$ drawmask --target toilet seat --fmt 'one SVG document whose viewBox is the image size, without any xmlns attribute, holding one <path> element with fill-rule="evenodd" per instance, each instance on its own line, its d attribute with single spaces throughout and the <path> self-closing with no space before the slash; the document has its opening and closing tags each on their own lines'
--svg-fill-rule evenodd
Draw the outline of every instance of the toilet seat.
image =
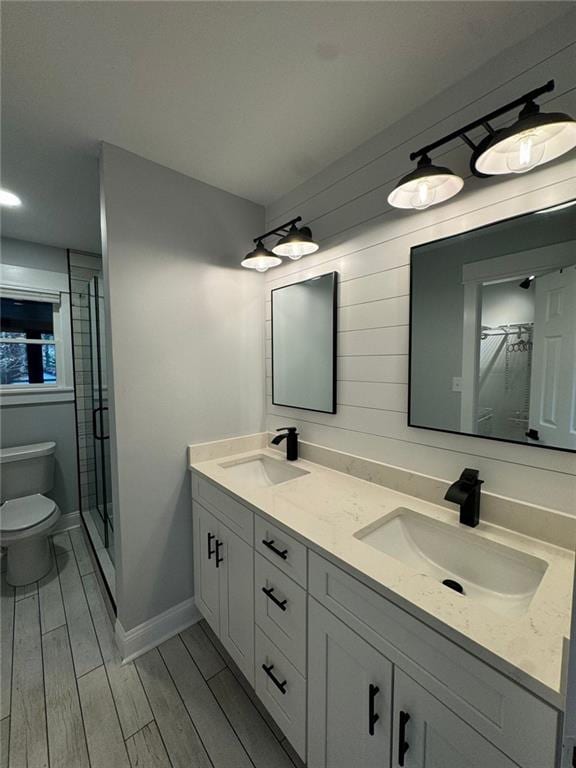
<svg viewBox="0 0 576 768">
<path fill-rule="evenodd" d="M 0 508 L 0 540 L 3 545 L 7 545 L 13 541 L 24 539 L 39 534 L 53 525 L 60 516 L 60 510 L 55 502 L 40 494 L 32 495 L 6 501 Z"/>
</svg>

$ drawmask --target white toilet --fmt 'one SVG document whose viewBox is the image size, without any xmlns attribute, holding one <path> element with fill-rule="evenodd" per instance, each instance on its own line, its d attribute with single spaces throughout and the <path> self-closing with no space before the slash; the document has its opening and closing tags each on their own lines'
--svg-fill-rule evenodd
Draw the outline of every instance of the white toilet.
<svg viewBox="0 0 576 768">
<path fill-rule="evenodd" d="M 7 549 L 7 582 L 14 586 L 21 586 L 39 580 L 51 570 L 52 556 L 48 538 L 60 516 L 60 509 L 54 501 L 42 495 L 53 487 L 55 442 L 40 443 L 0 449 L 1 494 L 0 519 L 0 544 Z"/>
</svg>

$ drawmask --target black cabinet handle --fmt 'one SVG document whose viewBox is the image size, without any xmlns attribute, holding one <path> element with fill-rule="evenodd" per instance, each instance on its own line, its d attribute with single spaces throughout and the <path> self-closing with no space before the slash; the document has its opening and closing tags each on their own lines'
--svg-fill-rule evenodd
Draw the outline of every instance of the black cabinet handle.
<svg viewBox="0 0 576 768">
<path fill-rule="evenodd" d="M 272 664 L 268 666 L 263 663 L 262 668 L 267 675 L 281 692 L 282 694 L 286 694 L 286 689 L 287 681 L 280 682 L 272 672 L 274 665 Z"/>
<path fill-rule="evenodd" d="M 285 561 L 287 559 L 287 555 L 288 549 L 280 550 L 274 546 L 274 540 L 266 541 L 268 540 L 263 539 L 262 542 L 265 546 Z"/>
<path fill-rule="evenodd" d="M 212 559 L 212 557 L 215 553 L 215 550 L 213 550 L 211 544 L 212 544 L 212 540 L 215 539 L 215 535 L 211 533 L 208 533 L 207 536 L 208 558 L 208 560 Z"/>
<path fill-rule="evenodd" d="M 379 719 L 379 715 L 375 711 L 375 698 L 380 690 L 378 686 L 371 684 L 369 686 L 369 726 L 368 731 L 370 736 L 374 736 L 374 727 L 376 723 Z"/>
<path fill-rule="evenodd" d="M 410 715 L 406 712 L 400 710 L 399 717 L 399 741 L 398 764 L 401 768 L 405 765 L 404 757 L 409 748 L 409 744 L 406 740 L 406 726 L 410 719 Z"/>
<path fill-rule="evenodd" d="M 282 600 L 278 600 L 278 599 L 274 594 L 274 588 L 261 587 L 263 592 L 275 605 L 277 605 L 282 611 L 286 611 L 287 599 Z"/>
<path fill-rule="evenodd" d="M 220 540 L 216 540 L 215 545 L 216 563 L 216 567 L 219 568 L 221 562 L 222 563 L 224 559 L 224 558 L 220 556 L 220 550 L 223 545 L 223 544 Z"/>
</svg>

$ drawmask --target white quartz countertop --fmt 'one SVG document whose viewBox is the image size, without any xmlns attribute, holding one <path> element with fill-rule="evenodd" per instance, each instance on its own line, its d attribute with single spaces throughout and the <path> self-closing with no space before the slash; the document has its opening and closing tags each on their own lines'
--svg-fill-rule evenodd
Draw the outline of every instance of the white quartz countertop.
<svg viewBox="0 0 576 768">
<path fill-rule="evenodd" d="M 318 553 L 327 556 L 375 590 L 463 647 L 558 707 L 563 709 L 562 681 L 563 641 L 570 633 L 574 556 L 572 552 L 500 527 L 482 522 L 474 530 L 459 525 L 457 512 L 304 460 L 291 463 L 308 471 L 306 475 L 269 487 L 255 487 L 237 478 L 231 479 L 222 464 L 262 454 L 282 463 L 286 460 L 275 450 L 258 450 L 190 464 L 190 468 L 216 483 L 239 500 L 267 518 L 282 525 Z M 402 506 L 462 529 L 470 536 L 485 538 L 541 558 L 548 563 L 548 567 L 526 612 L 519 617 L 509 618 L 450 590 L 405 564 L 380 552 L 354 536 L 360 529 L 394 512 Z"/>
</svg>

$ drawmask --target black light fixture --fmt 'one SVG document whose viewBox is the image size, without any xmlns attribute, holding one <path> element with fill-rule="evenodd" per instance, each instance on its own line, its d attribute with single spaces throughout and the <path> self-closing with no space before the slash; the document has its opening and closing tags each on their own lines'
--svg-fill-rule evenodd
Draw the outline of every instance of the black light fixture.
<svg viewBox="0 0 576 768">
<path fill-rule="evenodd" d="M 539 106 L 533 101 L 528 101 L 520 113 L 518 119 L 512 126 L 493 133 L 477 153 L 475 160 L 475 166 L 478 171 L 486 175 L 497 175 L 511 173 L 524 173 L 538 166 L 553 160 L 576 147 L 576 121 L 564 113 L 542 113 Z"/>
<path fill-rule="evenodd" d="M 449 168 L 433 165 L 429 157 L 425 154 L 419 160 L 416 169 L 402 178 L 389 196 L 387 201 L 395 208 L 422 210 L 432 205 L 448 200 L 459 192 L 462 188 L 464 183 L 462 178 L 453 173 Z"/>
<path fill-rule="evenodd" d="M 530 275 L 530 276 L 526 278 L 521 282 L 519 283 L 519 287 L 526 290 L 530 288 L 532 284 L 535 279 L 535 275 Z"/>
<path fill-rule="evenodd" d="M 259 239 L 255 249 L 246 255 L 246 256 L 241 263 L 242 268 L 254 269 L 259 272 L 265 272 L 270 268 L 280 265 L 282 262 L 280 258 L 276 256 L 264 246 L 261 239 Z"/>
<path fill-rule="evenodd" d="M 245 257 L 240 266 L 247 268 L 252 268 L 258 271 L 263 272 L 282 263 L 280 256 L 286 256 L 292 260 L 296 260 L 306 255 L 313 253 L 318 250 L 319 246 L 313 239 L 311 229 L 306 226 L 297 227 L 297 223 L 303 219 L 299 216 L 255 238 L 256 248 Z M 280 239 L 270 252 L 263 244 L 263 240 L 274 235 L 280 235 Z"/>
<path fill-rule="evenodd" d="M 272 249 L 273 253 L 282 256 L 286 256 L 293 260 L 297 260 L 303 256 L 312 254 L 318 250 L 319 246 L 312 238 L 312 233 L 309 227 L 305 226 L 298 228 L 294 221 L 286 235 L 282 237 Z"/>
<path fill-rule="evenodd" d="M 495 110 L 409 155 L 411 160 L 419 160 L 417 169 L 401 179 L 388 198 L 389 204 L 398 208 L 423 209 L 451 198 L 460 191 L 463 185 L 462 179 L 448 169 L 434 166 L 429 158 L 430 152 L 458 138 L 462 139 L 472 150 L 470 166 L 473 174 L 481 178 L 508 173 L 522 173 L 557 158 L 576 147 L 576 121 L 565 113 L 541 113 L 535 99 L 555 89 L 554 79 Z M 490 125 L 491 121 L 513 110 L 522 107 L 518 120 L 510 127 L 497 131 Z M 482 126 L 488 133 L 478 144 L 473 141 L 467 134 Z"/>
</svg>

